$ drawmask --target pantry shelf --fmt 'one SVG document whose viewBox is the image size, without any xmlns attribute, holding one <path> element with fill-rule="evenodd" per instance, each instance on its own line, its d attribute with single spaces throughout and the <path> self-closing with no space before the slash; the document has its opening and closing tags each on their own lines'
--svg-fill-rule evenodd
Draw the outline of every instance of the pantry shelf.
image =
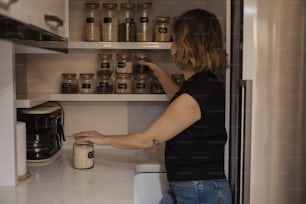
<svg viewBox="0 0 306 204">
<path fill-rule="evenodd" d="M 126 49 L 131 50 L 135 49 L 144 50 L 166 50 L 170 49 L 171 45 L 171 42 L 88 42 L 76 41 L 72 41 L 68 43 L 68 46 L 69 50 L 78 49 L 87 49 L 85 50 L 92 49 L 108 49 L 112 50 L 117 49 Z"/>
<path fill-rule="evenodd" d="M 144 102 L 146 101 L 150 102 L 169 101 L 169 98 L 164 94 L 61 94 L 53 93 L 51 94 L 29 94 L 17 95 L 16 106 L 18 108 L 30 108 L 41 104 L 50 101 L 106 101 L 114 101 L 112 102 L 119 101 L 135 102 L 140 101 Z"/>
</svg>

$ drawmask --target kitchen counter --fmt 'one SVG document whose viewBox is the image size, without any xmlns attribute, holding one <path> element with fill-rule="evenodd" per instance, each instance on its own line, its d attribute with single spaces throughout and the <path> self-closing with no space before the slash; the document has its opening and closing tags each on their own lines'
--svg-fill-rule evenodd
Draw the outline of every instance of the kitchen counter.
<svg viewBox="0 0 306 204">
<path fill-rule="evenodd" d="M 122 150 L 109 147 L 100 147 L 95 149 L 95 164 L 94 168 L 86 170 L 77 170 L 72 167 L 72 161 L 73 157 L 72 148 L 65 147 L 60 151 L 58 155 L 47 162 L 41 163 L 30 163 L 26 169 L 31 173 L 31 177 L 23 181 L 20 181 L 16 187 L 0 187 L 0 204 L 82 204 L 86 203 L 91 204 L 133 204 L 133 193 L 135 168 L 137 164 L 152 163 L 159 164 L 163 163 L 163 152 L 161 148 L 149 150 Z"/>
</svg>

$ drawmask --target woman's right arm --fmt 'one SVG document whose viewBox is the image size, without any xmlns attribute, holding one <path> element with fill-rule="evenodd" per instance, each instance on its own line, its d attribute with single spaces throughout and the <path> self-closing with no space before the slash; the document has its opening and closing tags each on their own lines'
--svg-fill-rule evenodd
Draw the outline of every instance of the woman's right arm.
<svg viewBox="0 0 306 204">
<path fill-rule="evenodd" d="M 171 97 L 179 90 L 179 86 L 175 83 L 163 69 L 156 64 L 152 62 L 148 62 L 140 61 L 138 63 L 148 66 L 153 72 L 153 75 L 158 78 L 167 96 Z"/>
</svg>

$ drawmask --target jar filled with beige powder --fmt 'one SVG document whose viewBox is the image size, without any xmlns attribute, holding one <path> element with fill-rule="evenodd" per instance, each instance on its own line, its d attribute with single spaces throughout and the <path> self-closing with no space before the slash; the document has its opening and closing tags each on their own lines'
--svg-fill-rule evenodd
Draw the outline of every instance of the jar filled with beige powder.
<svg viewBox="0 0 306 204">
<path fill-rule="evenodd" d="M 73 167 L 76 169 L 88 169 L 93 168 L 94 164 L 94 144 L 91 142 L 75 142 L 73 146 Z"/>
</svg>

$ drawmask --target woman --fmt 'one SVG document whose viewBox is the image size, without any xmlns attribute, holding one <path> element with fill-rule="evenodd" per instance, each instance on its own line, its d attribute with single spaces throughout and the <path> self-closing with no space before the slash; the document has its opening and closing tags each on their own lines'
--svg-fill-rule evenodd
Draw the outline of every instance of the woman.
<svg viewBox="0 0 306 204">
<path fill-rule="evenodd" d="M 108 145 L 119 148 L 131 149 L 138 148 L 149 148 L 166 142 L 165 153 L 165 162 L 169 184 L 169 192 L 165 194 L 160 203 L 164 204 L 171 203 L 197 204 L 202 203 L 206 204 L 231 203 L 230 189 L 224 173 L 224 147 L 227 137 L 225 127 L 225 95 L 222 80 L 226 65 L 226 59 L 220 25 L 215 15 L 200 9 L 195 9 L 186 12 L 175 21 L 173 29 L 173 42 L 171 48 L 171 53 L 173 60 L 183 71 L 185 82 L 180 89 L 169 77 L 166 72 L 153 62 L 138 62 L 150 67 L 154 74 L 159 80 L 167 94 L 172 97 L 168 106 L 158 119 L 154 122 L 143 132 L 109 136 L 93 131 L 80 132 L 74 135 L 76 141 L 90 141 L 100 145 Z"/>
</svg>

